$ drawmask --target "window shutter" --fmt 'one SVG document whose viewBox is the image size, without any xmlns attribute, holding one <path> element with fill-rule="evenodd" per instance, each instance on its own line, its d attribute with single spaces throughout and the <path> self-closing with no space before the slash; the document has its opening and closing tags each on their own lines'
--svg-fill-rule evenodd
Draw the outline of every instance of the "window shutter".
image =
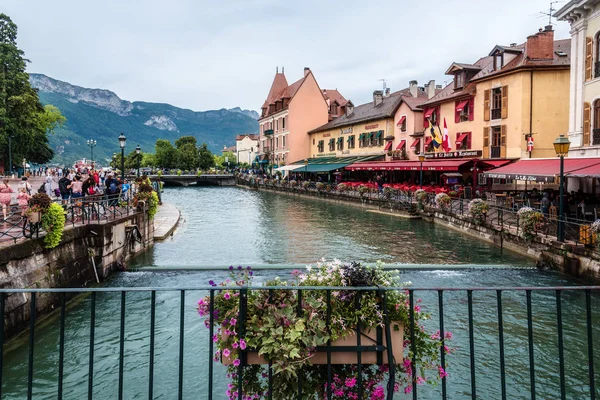
<svg viewBox="0 0 600 400">
<path fill-rule="evenodd" d="M 427 114 L 428 109 L 426 109 L 428 108 L 424 109 L 423 116 L 423 127 L 426 128 L 429 126 L 428 123 L 428 119 L 426 118 L 425 117 L 426 112 Z"/>
<path fill-rule="evenodd" d="M 502 158 L 506 158 L 506 139 L 507 127 L 506 125 L 502 125 L 501 128 L 501 142 L 500 157 Z"/>
<path fill-rule="evenodd" d="M 437 105 L 439 106 L 436 109 L 436 125 L 439 126 L 440 126 L 441 120 L 441 105 Z"/>
<path fill-rule="evenodd" d="M 591 105 L 588 101 L 584 103 L 583 127 L 583 146 L 586 146 L 590 144 L 591 119 Z"/>
<path fill-rule="evenodd" d="M 471 97 L 469 101 L 469 121 L 473 121 L 474 119 L 474 97 Z M 470 135 L 469 136 L 470 138 Z"/>
<path fill-rule="evenodd" d="M 490 119 L 490 99 L 491 89 L 490 91 L 489 89 L 484 91 L 484 121 L 489 121 Z M 488 130 L 488 135 L 489 133 L 489 128 Z"/>
<path fill-rule="evenodd" d="M 466 140 L 467 140 L 467 145 L 466 149 L 471 149 L 471 141 L 472 133 L 470 132 L 468 132 Z"/>
<path fill-rule="evenodd" d="M 460 113 L 457 109 L 459 102 L 460 101 L 456 101 L 455 104 L 455 123 L 460 123 Z"/>
<path fill-rule="evenodd" d="M 489 140 L 490 128 L 488 127 L 484 127 L 483 130 L 483 152 L 482 157 L 485 158 L 489 158 Z"/>
<path fill-rule="evenodd" d="M 501 114 L 501 118 L 504 119 L 508 117 L 508 86 L 503 86 L 502 89 L 502 95 Z"/>
<path fill-rule="evenodd" d="M 586 37 L 586 42 L 585 65 L 585 81 L 588 81 L 592 79 L 593 54 L 593 39 L 590 37 Z"/>
</svg>

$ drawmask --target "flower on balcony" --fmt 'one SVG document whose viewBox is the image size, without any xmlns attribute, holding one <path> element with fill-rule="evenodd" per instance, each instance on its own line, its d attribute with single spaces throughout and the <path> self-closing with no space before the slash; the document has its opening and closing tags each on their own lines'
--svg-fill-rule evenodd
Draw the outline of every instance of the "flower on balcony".
<svg viewBox="0 0 600 400">
<path fill-rule="evenodd" d="M 334 399 L 371 399 L 382 398 L 384 392 L 382 383 L 390 370 L 388 365 L 362 365 L 362 396 L 358 394 L 358 372 L 355 364 L 336 364 L 330 366 L 333 378 L 328 388 L 327 365 L 312 364 L 311 360 L 318 354 L 316 348 L 356 333 L 358 320 L 363 328 L 373 328 L 384 325 L 386 313 L 390 323 L 390 329 L 403 330 L 406 337 L 410 337 L 410 307 L 408 290 L 389 290 L 385 292 L 385 302 L 376 290 L 356 290 L 351 287 L 405 287 L 411 283 L 401 283 L 398 271 L 384 270 L 381 264 L 366 266 L 354 262 L 346 264 L 336 260 L 331 262 L 321 262 L 302 270 L 292 271 L 290 282 L 277 278 L 264 282 L 265 290 L 249 289 L 245 298 L 239 295 L 241 288 L 251 286 L 253 277 L 251 268 L 230 268 L 231 278 L 217 285 L 218 289 L 213 289 L 214 309 L 210 310 L 210 295 L 198 301 L 198 311 L 208 328 L 208 318 L 213 310 L 216 349 L 215 360 L 219 361 L 221 356 L 227 359 L 229 383 L 227 395 L 229 399 L 237 398 L 240 351 L 244 349 L 263 358 L 265 362 L 272 361 L 273 382 L 272 390 L 281 399 L 296 398 L 299 374 L 303 377 L 303 393 L 310 398 L 325 398 L 328 390 Z M 452 335 L 433 335 L 423 327 L 422 321 L 431 318 L 424 310 L 420 300 L 415 299 L 414 315 L 416 348 L 414 354 L 408 340 L 404 341 L 405 362 L 396 365 L 395 374 L 396 384 L 395 391 L 412 387 L 412 383 L 434 383 L 441 377 L 440 352 Z M 243 398 L 264 398 L 268 390 L 267 374 L 268 364 L 251 364 L 243 367 Z M 306 286 L 337 287 L 341 290 L 303 290 L 299 307 L 298 290 L 267 289 L 271 287 L 302 287 Z M 246 300 L 246 319 L 240 319 L 240 302 Z M 416 375 L 412 371 L 412 358 L 417 362 Z"/>
</svg>

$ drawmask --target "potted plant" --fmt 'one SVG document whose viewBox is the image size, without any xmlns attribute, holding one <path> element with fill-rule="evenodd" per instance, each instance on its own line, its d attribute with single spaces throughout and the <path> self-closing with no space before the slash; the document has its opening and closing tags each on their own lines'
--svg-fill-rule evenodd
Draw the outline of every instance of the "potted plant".
<svg viewBox="0 0 600 400">
<path fill-rule="evenodd" d="M 420 322 L 431 317 L 423 311 L 419 299 L 414 306 L 415 330 L 415 351 L 409 350 L 403 338 L 410 333 L 408 293 L 402 290 L 386 290 L 384 302 L 376 287 L 402 287 L 398 271 L 385 271 L 380 264 L 371 267 L 355 263 L 345 264 L 336 261 L 320 263 L 303 271 L 294 271 L 290 282 L 275 279 L 265 282 L 263 290 L 248 290 L 240 299 L 240 289 L 251 285 L 253 272 L 250 268 L 230 267 L 232 278 L 218 284 L 210 280 L 210 285 L 220 288 L 213 293 L 214 299 L 213 319 L 216 332 L 213 337 L 217 350 L 213 359 L 227 366 L 231 382 L 226 393 L 229 399 L 237 398 L 237 374 L 243 358 L 240 354 L 246 354 L 246 364 L 243 368 L 243 386 L 241 390 L 246 398 L 264 398 L 268 389 L 265 377 L 268 370 L 267 363 L 271 362 L 273 375 L 272 388 L 279 399 L 296 398 L 298 377 L 303 376 L 303 392 L 307 398 L 325 398 L 328 390 L 338 399 L 359 399 L 357 385 L 356 351 L 344 352 L 331 352 L 331 370 L 334 377 L 331 387 L 327 388 L 327 353 L 322 351 L 329 341 L 332 345 L 356 346 L 356 331 L 360 328 L 362 345 L 376 342 L 378 329 L 387 318 L 395 361 L 394 368 L 395 390 L 410 391 L 413 381 L 419 384 L 434 382 L 447 374 L 439 365 L 440 347 L 449 354 L 450 350 L 443 342 L 452 338 L 451 332 L 441 338 L 439 333 L 427 332 Z M 365 352 L 362 356 L 362 372 L 363 390 L 361 399 L 382 399 L 384 391 L 382 383 L 390 369 L 386 355 L 378 366 L 375 352 Z M 297 290 L 267 289 L 281 286 L 298 287 L 374 287 L 375 290 L 331 290 L 328 297 L 326 290 L 303 290 L 301 300 Z M 198 301 L 198 311 L 201 317 L 210 317 L 210 295 Z M 414 357 L 418 363 L 417 374 L 413 377 L 411 361 Z M 243 303 L 246 317 L 242 320 L 239 314 Z M 408 358 L 402 361 L 406 349 Z M 327 309 L 328 299 L 330 304 L 329 317 Z M 205 325 L 211 328 L 207 319 Z"/>
<path fill-rule="evenodd" d="M 544 218 L 543 213 L 536 211 L 530 207 L 522 207 L 517 213 L 518 216 L 519 226 L 521 229 L 521 236 L 527 240 L 531 240 L 535 237 L 535 233 L 540 227 L 543 222 Z"/>
<path fill-rule="evenodd" d="M 32 196 L 28 203 L 28 209 L 26 212 L 27 217 L 31 223 L 38 223 L 42 220 L 42 215 L 47 211 L 50 206 L 52 202 L 49 196 L 45 193 L 37 193 Z"/>
<path fill-rule="evenodd" d="M 470 201 L 468 207 L 469 214 L 479 223 L 481 224 L 485 221 L 486 217 L 489 207 L 487 203 L 481 199 L 477 198 Z"/>
<path fill-rule="evenodd" d="M 311 183 L 310 181 L 303 181 L 302 184 L 302 188 L 303 186 L 304 190 L 308 190 L 309 187 Z"/>
<path fill-rule="evenodd" d="M 438 193 L 435 198 L 435 203 L 437 207 L 443 210 L 447 210 L 450 207 L 451 203 L 451 198 L 448 194 L 444 193 Z"/>
<path fill-rule="evenodd" d="M 315 186 L 316 186 L 316 189 L 320 192 L 322 192 L 325 188 L 325 184 L 322 182 L 317 182 Z"/>
<path fill-rule="evenodd" d="M 600 232 L 600 219 L 598 219 L 591 224 L 590 229 L 591 233 L 591 237 L 590 242 L 600 248 L 600 241 L 597 240 L 597 237 Z"/>
</svg>

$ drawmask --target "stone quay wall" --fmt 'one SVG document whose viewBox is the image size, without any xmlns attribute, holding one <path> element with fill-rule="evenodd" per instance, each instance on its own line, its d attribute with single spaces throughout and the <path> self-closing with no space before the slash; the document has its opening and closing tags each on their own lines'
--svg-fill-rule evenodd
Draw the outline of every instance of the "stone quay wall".
<svg viewBox="0 0 600 400">
<path fill-rule="evenodd" d="M 100 282 L 108 277 L 112 271 L 123 269 L 126 261 L 153 245 L 154 228 L 153 221 L 148 218 L 146 213 L 141 212 L 108 222 L 66 227 L 60 244 L 52 249 L 44 249 L 43 238 L 25 240 L 16 244 L 4 247 L 0 252 L 0 289 L 20 288 L 72 288 L 92 286 L 97 283 L 95 269 Z M 7 337 L 15 335 L 28 325 L 31 309 L 31 293 L 13 293 L 5 297 L 4 331 Z M 36 313 L 38 317 L 51 311 L 61 304 L 61 293 L 36 293 Z"/>
</svg>

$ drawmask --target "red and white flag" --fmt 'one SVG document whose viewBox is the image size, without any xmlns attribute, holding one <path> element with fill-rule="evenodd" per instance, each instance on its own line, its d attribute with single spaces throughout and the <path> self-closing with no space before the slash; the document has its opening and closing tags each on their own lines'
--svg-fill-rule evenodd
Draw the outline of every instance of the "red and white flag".
<svg viewBox="0 0 600 400">
<path fill-rule="evenodd" d="M 442 146 L 445 152 L 448 152 L 452 150 L 451 143 L 451 141 L 449 139 L 448 130 L 446 120 L 444 117 L 444 126 L 443 137 Z"/>
</svg>

